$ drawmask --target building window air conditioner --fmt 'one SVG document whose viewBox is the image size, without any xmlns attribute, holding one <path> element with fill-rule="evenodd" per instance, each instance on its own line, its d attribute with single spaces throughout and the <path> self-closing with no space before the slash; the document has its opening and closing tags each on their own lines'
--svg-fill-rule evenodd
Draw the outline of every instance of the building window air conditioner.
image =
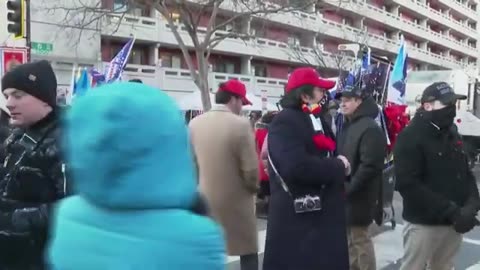
<svg viewBox="0 0 480 270">
<path fill-rule="evenodd" d="M 229 31 L 233 31 L 233 25 L 229 24 L 228 24 L 225 26 L 225 30 L 231 32 Z"/>
<path fill-rule="evenodd" d="M 419 46 L 419 44 L 418 43 L 413 44 L 416 45 L 414 46 L 418 48 Z"/>
</svg>

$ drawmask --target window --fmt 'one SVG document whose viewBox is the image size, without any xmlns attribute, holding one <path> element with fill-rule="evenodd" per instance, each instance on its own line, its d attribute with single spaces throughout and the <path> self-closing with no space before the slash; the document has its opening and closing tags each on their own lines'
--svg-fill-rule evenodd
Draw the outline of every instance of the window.
<svg viewBox="0 0 480 270">
<path fill-rule="evenodd" d="M 166 54 L 162 53 L 160 56 L 161 64 L 162 67 L 172 67 L 172 63 L 171 54 Z"/>
<path fill-rule="evenodd" d="M 181 56 L 170 53 L 162 53 L 160 57 L 162 67 L 174 68 L 181 69 L 182 67 L 182 58 Z"/>
<path fill-rule="evenodd" d="M 252 66 L 254 70 L 254 76 L 259 77 L 267 77 L 267 70 L 266 65 L 260 64 L 254 64 Z"/>
<path fill-rule="evenodd" d="M 180 23 L 180 14 L 178 12 L 172 11 L 174 12 L 170 12 L 170 17 L 174 23 Z"/>
<path fill-rule="evenodd" d="M 300 45 L 300 40 L 298 36 L 292 35 L 293 36 L 289 36 L 287 42 L 290 45 Z"/>
<path fill-rule="evenodd" d="M 131 51 L 128 63 L 131 64 L 136 64 L 140 65 L 141 64 L 146 63 L 146 62 L 144 58 L 143 50 L 139 49 L 132 49 L 132 51 Z"/>
<path fill-rule="evenodd" d="M 259 26 L 255 26 L 257 27 L 252 27 L 252 33 L 250 33 L 256 37 L 262 38 L 266 37 L 266 31 L 265 27 Z"/>
<path fill-rule="evenodd" d="M 132 48 L 129 58 L 127 62 L 129 64 L 137 64 L 139 65 L 148 63 L 148 59 L 145 56 L 144 49 L 142 48 Z M 118 52 L 122 49 L 122 46 L 117 45 L 113 45 L 115 46 L 112 46 L 111 55 L 111 59 L 116 56 Z"/>
<path fill-rule="evenodd" d="M 114 11 L 120 13 L 125 12 L 132 15 L 137 16 L 146 16 L 146 17 L 150 16 L 150 10 L 147 8 L 141 8 L 131 4 L 128 0 L 114 0 L 112 1 L 110 0 L 110 5 L 113 1 L 113 6 L 108 6 Z"/>
<path fill-rule="evenodd" d="M 172 59 L 171 62 L 171 67 L 174 68 L 180 69 L 181 67 L 181 57 L 177 55 L 174 55 L 170 58 Z"/>
<path fill-rule="evenodd" d="M 126 12 L 128 9 L 128 0 L 114 0 L 113 5 L 113 10 L 116 12 Z"/>
<path fill-rule="evenodd" d="M 222 61 L 223 62 L 214 64 L 213 69 L 214 72 L 227 73 L 235 73 L 235 67 L 234 63 L 230 62 L 226 62 L 222 60 Z"/>
</svg>

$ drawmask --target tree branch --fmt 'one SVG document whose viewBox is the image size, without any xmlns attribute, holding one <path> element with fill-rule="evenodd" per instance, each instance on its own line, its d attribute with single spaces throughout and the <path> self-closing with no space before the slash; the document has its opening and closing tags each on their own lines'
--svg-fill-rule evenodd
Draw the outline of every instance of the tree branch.
<svg viewBox="0 0 480 270">
<path fill-rule="evenodd" d="M 212 0 L 214 3 L 211 15 L 209 21 L 207 25 L 206 35 L 202 44 L 203 47 L 206 48 L 208 47 L 208 43 L 205 42 L 209 40 L 214 32 L 214 28 L 216 23 L 216 20 L 220 4 L 224 1 L 218 1 Z"/>
<path fill-rule="evenodd" d="M 193 64 L 193 62 L 190 54 L 189 53 L 188 49 L 183 39 L 178 31 L 178 26 L 174 23 L 172 18 L 171 18 L 169 10 L 165 3 L 163 2 L 161 3 L 159 2 L 155 4 L 155 8 L 164 16 L 167 21 L 170 28 L 179 45 L 179 47 L 183 55 L 189 69 L 192 78 L 197 85 L 200 79 L 196 70 Z"/>
</svg>

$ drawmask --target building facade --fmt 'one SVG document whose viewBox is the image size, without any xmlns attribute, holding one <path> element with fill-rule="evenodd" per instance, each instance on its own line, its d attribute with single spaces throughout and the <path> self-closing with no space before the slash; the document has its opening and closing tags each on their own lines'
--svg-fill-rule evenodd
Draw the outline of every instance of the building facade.
<svg viewBox="0 0 480 270">
<path fill-rule="evenodd" d="M 410 70 L 464 69 L 476 75 L 480 57 L 478 23 L 479 19 L 478 0 L 326 0 L 328 8 L 312 7 L 309 12 L 294 11 L 288 14 L 277 14 L 264 18 L 252 18 L 226 26 L 219 34 L 242 30 L 257 37 L 246 41 L 227 38 L 216 47 L 210 58 L 211 71 L 208 84 L 214 89 L 220 82 L 230 78 L 238 78 L 245 82 L 249 90 L 259 96 L 263 89 L 274 103 L 283 92 L 283 87 L 291 69 L 306 63 L 304 59 L 316 59 L 320 54 L 323 75 L 329 77 L 336 76 L 339 63 L 338 45 L 344 43 L 362 43 L 368 45 L 374 53 L 394 60 L 399 44 L 400 36 L 403 35 L 408 45 Z M 165 19 L 156 10 L 134 9 L 125 14 L 105 13 L 96 21 L 83 28 L 63 28 L 61 19 L 67 12 L 65 8 L 59 9 L 59 5 L 50 3 L 74 3 L 69 1 L 44 0 L 31 2 L 32 41 L 36 43 L 32 53 L 32 59 L 46 59 L 51 61 L 56 71 L 60 87 L 68 88 L 71 82 L 73 68 L 95 66 L 99 68 L 116 54 L 131 35 L 135 35 L 136 40 L 125 74 L 125 78 L 138 78 L 167 92 L 177 99 L 198 89 L 190 78 L 190 73 L 174 36 Z M 0 30 L 0 42 L 8 46 L 24 46 L 23 41 L 10 40 L 5 27 Z M 123 0 L 102 0 L 101 4 L 106 9 L 116 9 L 124 5 Z M 217 21 L 227 18 L 230 11 L 224 9 L 218 16 Z M 209 15 L 205 13 L 205 20 L 200 20 L 199 31 L 206 27 Z M 84 18 L 72 19 L 72 25 L 84 23 Z M 188 45 L 192 45 L 186 32 L 180 31 Z M 6 25 L 6 16 L 0 16 L 0 25 Z M 5 6 L 1 5 L 0 14 L 6 14 Z"/>
</svg>

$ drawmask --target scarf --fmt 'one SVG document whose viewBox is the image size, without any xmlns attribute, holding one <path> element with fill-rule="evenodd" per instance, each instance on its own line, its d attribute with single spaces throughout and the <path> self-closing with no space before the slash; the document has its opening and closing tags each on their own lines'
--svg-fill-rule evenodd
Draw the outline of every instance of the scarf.
<svg viewBox="0 0 480 270">
<path fill-rule="evenodd" d="M 312 138 L 313 141 L 318 150 L 325 151 L 329 152 L 329 155 L 335 150 L 336 146 L 335 141 L 331 138 L 325 135 L 325 134 L 321 120 L 318 116 L 321 111 L 321 106 L 317 104 L 310 105 L 304 104 L 302 106 L 302 111 L 308 115 L 311 121 L 314 130 L 314 134 Z"/>
</svg>

